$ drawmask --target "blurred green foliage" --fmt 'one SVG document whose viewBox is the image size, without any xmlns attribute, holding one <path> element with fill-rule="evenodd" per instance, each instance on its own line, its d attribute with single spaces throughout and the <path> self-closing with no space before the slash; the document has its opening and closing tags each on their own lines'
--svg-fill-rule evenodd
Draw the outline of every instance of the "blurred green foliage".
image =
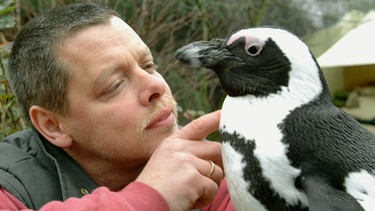
<svg viewBox="0 0 375 211">
<path fill-rule="evenodd" d="M 0 68 L 0 138 L 26 127 L 18 109 L 15 98 L 12 94 L 9 85 L 6 73 L 7 61 L 10 53 L 11 43 L 7 39 L 4 33 L 7 29 L 12 28 L 16 25 L 15 17 L 10 13 L 17 8 L 16 7 L 13 0 L 6 0 L 0 4 Z"/>
</svg>

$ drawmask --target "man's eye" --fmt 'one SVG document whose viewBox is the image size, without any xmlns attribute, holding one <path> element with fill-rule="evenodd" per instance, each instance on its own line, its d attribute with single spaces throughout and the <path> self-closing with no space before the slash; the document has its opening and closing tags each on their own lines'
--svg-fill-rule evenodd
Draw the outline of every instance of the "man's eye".
<svg viewBox="0 0 375 211">
<path fill-rule="evenodd" d="M 111 86 L 107 92 L 110 93 L 115 91 L 119 89 L 122 85 L 124 81 L 125 80 L 121 80 L 117 81 Z"/>
<path fill-rule="evenodd" d="M 148 64 L 143 68 L 148 72 L 152 72 L 157 70 L 158 66 L 156 64 L 152 63 Z"/>
</svg>

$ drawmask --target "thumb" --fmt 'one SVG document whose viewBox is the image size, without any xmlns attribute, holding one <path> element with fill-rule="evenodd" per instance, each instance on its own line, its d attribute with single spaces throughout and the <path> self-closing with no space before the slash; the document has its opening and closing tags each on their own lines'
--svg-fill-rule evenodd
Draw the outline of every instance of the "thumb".
<svg viewBox="0 0 375 211">
<path fill-rule="evenodd" d="M 219 124 L 220 120 L 221 110 L 218 110 L 204 115 L 194 120 L 179 130 L 175 135 L 176 137 L 184 139 L 193 140 L 201 140 L 205 138 L 205 137 L 219 129 Z"/>
</svg>

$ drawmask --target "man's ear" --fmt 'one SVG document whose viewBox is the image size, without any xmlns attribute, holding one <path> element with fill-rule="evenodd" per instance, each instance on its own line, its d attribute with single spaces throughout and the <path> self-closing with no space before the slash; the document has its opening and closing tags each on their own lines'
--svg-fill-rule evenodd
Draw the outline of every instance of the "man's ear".
<svg viewBox="0 0 375 211">
<path fill-rule="evenodd" d="M 66 148 L 72 145 L 73 140 L 68 131 L 64 128 L 56 114 L 44 108 L 39 106 L 33 105 L 29 111 L 30 118 L 33 125 L 40 134 L 47 140 L 51 143 L 61 148 Z"/>
</svg>

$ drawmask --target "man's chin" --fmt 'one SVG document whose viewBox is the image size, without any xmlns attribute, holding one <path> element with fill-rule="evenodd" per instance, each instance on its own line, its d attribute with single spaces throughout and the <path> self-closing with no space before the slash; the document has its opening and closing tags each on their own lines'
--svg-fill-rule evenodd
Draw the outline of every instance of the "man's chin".
<svg viewBox="0 0 375 211">
<path fill-rule="evenodd" d="M 140 140 L 145 141 L 147 140 L 145 139 L 151 140 L 153 143 L 152 139 L 158 139 L 153 141 L 163 140 L 171 135 L 178 130 L 178 127 L 176 122 L 174 122 L 174 123 L 165 127 L 156 129 L 142 131 L 144 132 L 140 134 L 139 135 Z"/>
</svg>

